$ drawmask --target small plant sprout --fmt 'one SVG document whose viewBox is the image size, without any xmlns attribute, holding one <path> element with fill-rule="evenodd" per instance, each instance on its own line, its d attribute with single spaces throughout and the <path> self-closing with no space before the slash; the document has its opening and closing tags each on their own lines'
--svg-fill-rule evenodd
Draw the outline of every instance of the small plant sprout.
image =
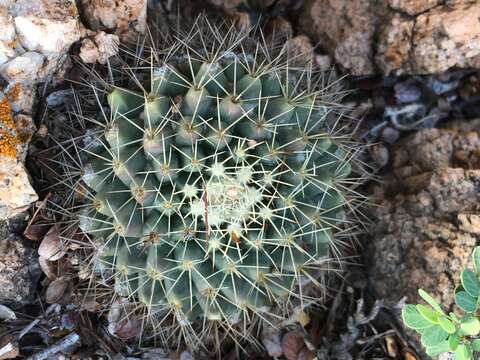
<svg viewBox="0 0 480 360">
<path fill-rule="evenodd" d="M 447 314 L 435 300 L 427 293 L 420 288 L 419 293 L 427 305 L 420 304 L 416 305 L 407 304 L 402 311 L 402 318 L 405 325 L 421 334 L 421 343 L 426 349 L 427 354 L 433 357 L 443 353 L 452 352 L 454 360 L 472 360 L 478 358 L 473 354 L 480 353 L 480 321 L 478 313 L 480 305 L 480 247 L 476 247 L 473 253 L 473 260 L 474 270 L 465 269 L 461 273 L 461 283 L 455 290 L 455 304 L 462 311 L 462 315 L 451 312 Z"/>
</svg>

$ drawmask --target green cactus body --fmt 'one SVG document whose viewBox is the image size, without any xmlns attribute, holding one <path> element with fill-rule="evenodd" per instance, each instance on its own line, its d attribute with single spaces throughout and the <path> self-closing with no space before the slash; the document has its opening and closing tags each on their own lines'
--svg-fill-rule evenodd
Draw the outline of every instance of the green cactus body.
<svg viewBox="0 0 480 360">
<path fill-rule="evenodd" d="M 308 92 L 301 77 L 311 71 L 271 65 L 244 51 L 240 47 L 200 52 L 186 51 L 195 47 L 190 44 L 183 56 L 171 57 L 150 65 L 146 76 L 138 77 L 142 87 L 126 85 L 110 87 L 107 99 L 109 114 L 97 147 L 84 152 L 89 156 L 83 167 L 83 180 L 92 193 L 92 200 L 79 215 L 81 229 L 98 243 L 98 259 L 102 266 L 113 270 L 117 292 L 139 301 L 151 312 L 168 310 L 183 321 L 192 322 L 198 319 L 235 322 L 249 314 L 262 314 L 287 298 L 302 298 L 297 288 L 317 276 L 317 265 L 329 258 L 336 231 L 345 220 L 346 195 L 338 184 L 350 175 L 348 150 L 332 137 L 327 124 L 328 112 L 322 102 L 321 91 Z"/>
</svg>

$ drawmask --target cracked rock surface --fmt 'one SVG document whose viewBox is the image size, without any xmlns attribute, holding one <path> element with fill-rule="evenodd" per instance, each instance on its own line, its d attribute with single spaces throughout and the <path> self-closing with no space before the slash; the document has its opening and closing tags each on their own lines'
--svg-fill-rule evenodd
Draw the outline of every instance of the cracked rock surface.
<svg viewBox="0 0 480 360">
<path fill-rule="evenodd" d="M 304 31 L 312 36 L 322 48 L 326 49 L 345 70 L 353 75 L 365 75 L 380 72 L 384 74 L 421 74 L 441 72 L 453 67 L 480 67 L 480 3 L 475 0 L 391 0 L 387 1 L 361 0 L 353 2 L 345 0 L 306 0 L 301 16 L 304 20 L 301 25 Z"/>
<path fill-rule="evenodd" d="M 380 199 L 380 205 L 376 211 L 377 220 L 373 238 L 369 245 L 370 271 L 372 286 L 391 306 L 406 296 L 409 303 L 414 303 L 420 300 L 416 289 L 422 288 L 431 293 L 439 301 L 447 307 L 454 303 L 453 290 L 459 279 L 460 271 L 470 263 L 470 257 L 480 235 L 480 215 L 478 207 L 480 199 L 480 164 L 478 160 L 478 154 L 480 150 L 480 122 L 474 128 L 462 129 L 463 125 L 453 124 L 450 129 L 428 129 L 420 131 L 401 142 L 395 150 L 392 172 L 386 176 L 386 185 L 377 188 L 376 194 Z"/>
<path fill-rule="evenodd" d="M 0 221 L 0 304 L 4 304 L 15 308 L 27 304 L 31 302 L 38 279 L 40 275 L 40 268 L 38 262 L 38 257 L 35 250 L 29 246 L 21 236 L 16 234 L 15 226 L 18 221 L 22 222 L 22 219 L 16 219 L 14 218 L 9 221 Z"/>
</svg>

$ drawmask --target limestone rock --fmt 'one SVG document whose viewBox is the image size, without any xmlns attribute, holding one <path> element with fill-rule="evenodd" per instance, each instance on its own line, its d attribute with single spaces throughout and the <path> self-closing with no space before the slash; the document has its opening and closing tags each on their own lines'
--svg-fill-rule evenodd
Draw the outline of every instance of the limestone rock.
<svg viewBox="0 0 480 360">
<path fill-rule="evenodd" d="M 413 39 L 414 47 L 412 54 L 416 72 L 423 73 L 432 73 L 444 71 L 453 66 L 464 67 L 480 67 L 480 2 L 475 4 L 461 4 L 454 7 L 444 6 L 435 8 L 428 12 L 417 17 Z"/>
<path fill-rule="evenodd" d="M 37 200 L 37 196 L 29 181 L 28 176 L 21 162 L 25 158 L 28 143 L 35 130 L 35 127 L 31 118 L 25 115 L 17 115 L 15 119 L 12 114 L 8 99 L 5 95 L 0 92 L 0 220 L 4 220 L 25 210 L 32 202 Z"/>
<path fill-rule="evenodd" d="M 413 34 L 415 23 L 415 21 L 400 14 L 394 14 L 390 20 L 387 20 L 386 25 L 381 28 L 379 38 L 380 40 L 378 46 L 375 60 L 377 65 L 384 74 L 388 74 L 394 72 L 398 74 L 414 71 L 410 62 L 411 61 L 410 57 L 412 45 L 411 41 Z"/>
<path fill-rule="evenodd" d="M 0 303 L 15 308 L 32 302 L 37 281 L 40 274 L 40 269 L 38 263 L 38 258 L 34 249 L 27 246 L 22 237 L 13 233 L 9 227 L 8 222 L 0 222 Z"/>
<path fill-rule="evenodd" d="M 396 304 L 404 295 L 411 304 L 419 301 L 417 289 L 422 288 L 429 292 L 447 308 L 453 304 L 454 287 L 458 283 L 460 271 L 470 263 L 470 255 L 477 243 L 477 238 L 480 233 L 480 224 L 478 212 L 480 175 L 480 163 L 470 161 L 475 158 L 480 145 L 480 126 L 474 131 L 463 132 L 456 129 L 428 129 L 420 131 L 400 142 L 394 152 L 393 170 L 386 178 L 386 183 L 377 189 L 380 194 L 380 205 L 376 211 L 377 220 L 372 240 L 369 245 L 370 273 L 372 284 L 380 296 L 391 305 Z"/>
<path fill-rule="evenodd" d="M 5 156 L 0 156 L 0 220 L 4 220 L 21 212 L 28 208 L 30 204 L 38 199 L 37 195 L 34 189 L 31 187 L 28 176 L 22 163 L 11 157 Z"/>
<path fill-rule="evenodd" d="M 413 16 L 419 14 L 436 6 L 442 3 L 442 0 L 389 0 L 390 7 L 394 9 L 408 14 Z"/>
<path fill-rule="evenodd" d="M 92 38 L 85 38 L 82 42 L 82 44 L 79 55 L 83 62 L 88 63 L 93 63 L 98 62 L 101 64 L 106 64 L 108 59 L 109 58 L 117 54 L 119 50 L 119 45 L 120 41 L 118 36 L 113 34 L 108 34 L 102 31 L 101 31 Z"/>
<path fill-rule="evenodd" d="M 68 0 L 60 2 L 52 0 L 41 0 L 35 1 L 24 0 L 4 1 L 0 3 L 0 22 L 2 26 L 0 30 L 0 75 L 9 83 L 4 92 L 8 94 L 15 88 L 15 97 L 10 97 L 11 107 L 14 111 L 29 114 L 33 111 L 37 83 L 51 79 L 66 60 L 66 54 L 73 43 L 80 39 L 81 33 L 81 26 L 76 5 L 74 0 Z"/>
<path fill-rule="evenodd" d="M 71 44 L 80 38 L 79 24 L 76 7 L 74 1 L 63 1 L 60 3 L 56 1 L 46 0 L 31 1 L 29 0 L 18 0 L 10 8 L 10 12 L 14 19 L 16 33 L 18 40 L 25 49 L 29 51 L 35 51 L 43 54 L 47 57 L 51 56 L 55 57 L 67 51 Z"/>
<path fill-rule="evenodd" d="M 419 14 L 415 19 L 396 13 L 380 31 L 378 48 L 376 56 L 376 63 L 384 74 L 421 73 L 435 73 L 442 72 L 452 67 L 480 67 L 480 23 L 478 19 L 480 15 L 480 3 L 468 1 L 452 1 L 451 4 L 433 7 L 427 4 L 430 10 Z M 412 1 L 408 4 L 412 5 L 423 3 L 420 1 Z M 403 6 L 408 5 L 404 2 L 397 2 Z M 413 11 L 401 8 L 409 13 Z"/>
<path fill-rule="evenodd" d="M 312 36 L 314 40 L 319 42 L 321 48 L 325 48 L 345 70 L 353 75 L 371 74 L 375 72 L 373 61 L 374 54 L 372 45 L 379 17 L 387 5 L 369 0 L 348 1 L 342 0 L 306 0 L 301 15 L 301 24 L 303 31 Z"/>
<path fill-rule="evenodd" d="M 13 82 L 29 83 L 37 81 L 41 78 L 41 70 L 45 60 L 45 58 L 42 54 L 35 52 L 27 52 L 14 58 L 0 67 L 0 75 L 8 81 Z"/>
<path fill-rule="evenodd" d="M 86 21 L 91 30 L 98 31 L 113 32 L 123 40 L 135 37 L 137 32 L 144 33 L 146 29 L 146 16 L 147 0 L 80 0 L 80 8 L 83 13 L 83 17 Z"/>
<path fill-rule="evenodd" d="M 319 47 L 327 50 L 340 66 L 353 75 L 366 75 L 380 72 L 387 75 L 439 73 L 453 67 L 480 67 L 480 2 L 473 0 L 393 0 L 386 1 L 364 0 L 353 1 L 343 0 L 305 0 L 300 23 L 304 31 L 319 43 Z"/>
</svg>

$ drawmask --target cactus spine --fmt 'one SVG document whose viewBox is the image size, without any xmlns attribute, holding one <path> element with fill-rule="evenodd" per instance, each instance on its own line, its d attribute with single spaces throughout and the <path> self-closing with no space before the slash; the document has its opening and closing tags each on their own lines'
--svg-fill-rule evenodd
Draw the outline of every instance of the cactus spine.
<svg viewBox="0 0 480 360">
<path fill-rule="evenodd" d="M 224 33 L 201 18 L 186 37 L 178 37 L 168 48 L 142 47 L 141 54 L 132 55 L 126 50 L 128 61 L 109 68 L 109 74 L 120 73 L 116 79 L 104 80 L 99 75 L 91 90 L 98 104 L 96 115 L 91 118 L 96 128 L 81 151 L 83 181 L 88 200 L 78 213 L 80 227 L 96 245 L 95 253 L 98 266 L 113 273 L 116 292 L 141 304 L 149 314 L 171 314 L 181 324 L 219 322 L 232 326 L 256 315 L 263 318 L 277 306 L 290 301 L 309 302 L 301 290 L 306 283 L 316 282 L 323 264 L 331 258 L 332 250 L 338 246 L 336 234 L 345 223 L 353 148 L 332 132 L 341 117 L 335 95 L 330 92 L 312 66 L 293 66 L 286 50 L 272 51 L 230 27 Z M 98 83 L 106 89 L 100 92 Z"/>
</svg>

